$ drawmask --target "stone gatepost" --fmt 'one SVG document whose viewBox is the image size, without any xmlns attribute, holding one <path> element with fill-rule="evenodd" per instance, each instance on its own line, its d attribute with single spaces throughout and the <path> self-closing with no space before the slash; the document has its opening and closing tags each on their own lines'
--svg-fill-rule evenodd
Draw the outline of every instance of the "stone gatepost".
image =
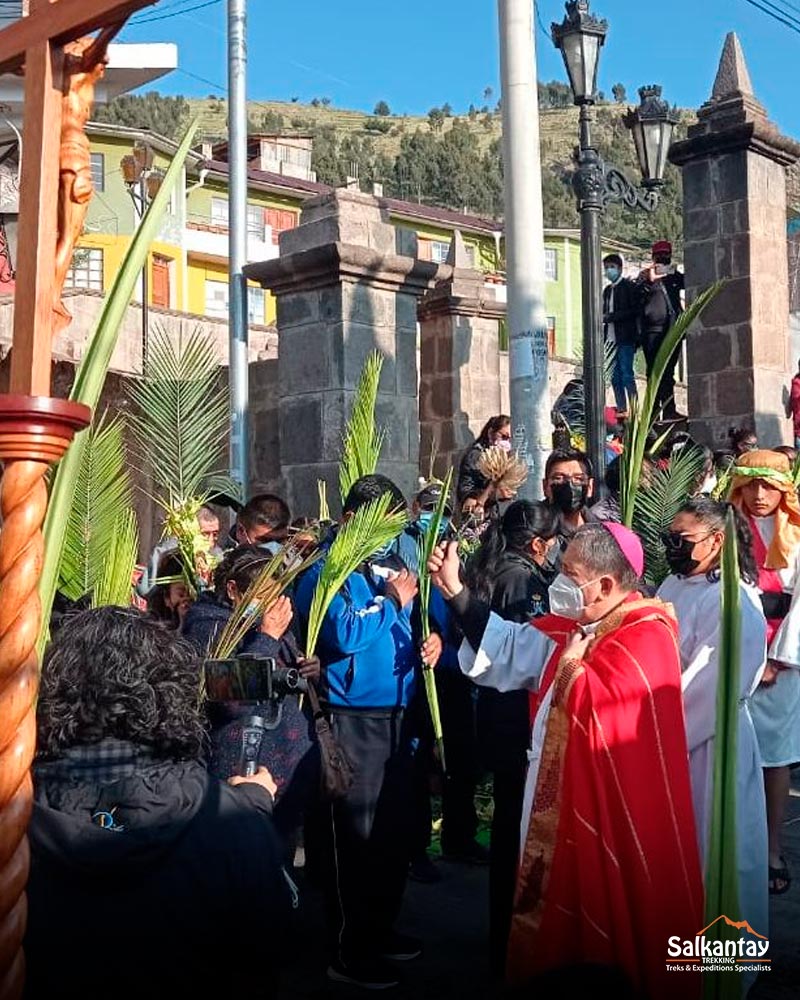
<svg viewBox="0 0 800 1000">
<path fill-rule="evenodd" d="M 450 274 L 423 297 L 418 310 L 421 340 L 420 363 L 420 466 L 424 476 L 431 470 L 431 455 L 435 456 L 435 473 L 443 476 L 451 465 L 457 467 L 460 456 L 490 417 L 508 410 L 508 380 L 502 378 L 499 344 L 499 322 L 505 315 L 505 304 L 487 296 L 482 274 L 471 268 L 460 233 L 455 232 L 447 263 Z"/>
<path fill-rule="evenodd" d="M 338 513 L 338 462 L 342 437 L 364 361 L 371 349 L 379 349 L 385 357 L 376 410 L 378 422 L 388 430 L 379 470 L 394 480 L 407 496 L 413 495 L 419 473 L 419 432 L 417 358 L 417 301 L 435 277 L 438 266 L 415 259 L 416 235 L 393 227 L 375 198 L 349 190 L 339 189 L 304 203 L 298 228 L 281 233 L 279 258 L 246 267 L 247 276 L 273 292 L 277 299 L 279 424 L 280 463 L 288 501 L 295 514 L 317 514 L 317 480 L 326 480 L 332 513 Z"/>
<path fill-rule="evenodd" d="M 797 361 L 789 355 L 785 168 L 800 158 L 800 145 L 781 135 L 755 97 L 737 35 L 728 34 L 710 100 L 698 112 L 698 123 L 689 128 L 687 139 L 673 145 L 669 157 L 683 171 L 685 263 L 688 299 L 720 278 L 728 282 L 688 337 L 688 407 L 692 433 L 709 445 L 722 446 L 732 425 L 753 425 L 765 447 L 790 440 L 791 427 L 783 412 L 784 395 Z"/>
</svg>

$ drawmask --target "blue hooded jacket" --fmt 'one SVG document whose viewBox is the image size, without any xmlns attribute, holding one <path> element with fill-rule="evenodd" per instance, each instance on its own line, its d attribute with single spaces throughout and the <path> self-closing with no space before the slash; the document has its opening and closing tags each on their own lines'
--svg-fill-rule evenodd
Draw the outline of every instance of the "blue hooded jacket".
<svg viewBox="0 0 800 1000">
<path fill-rule="evenodd" d="M 395 602 L 384 597 L 386 582 L 367 565 L 350 576 L 333 600 L 322 624 L 317 650 L 321 662 L 323 693 L 331 705 L 357 709 L 390 709 L 407 706 L 414 690 L 416 667 L 419 661 L 416 641 L 412 633 L 410 605 L 399 611 Z M 303 575 L 298 584 L 294 602 L 306 626 L 314 590 L 323 565 L 321 559 Z"/>
</svg>

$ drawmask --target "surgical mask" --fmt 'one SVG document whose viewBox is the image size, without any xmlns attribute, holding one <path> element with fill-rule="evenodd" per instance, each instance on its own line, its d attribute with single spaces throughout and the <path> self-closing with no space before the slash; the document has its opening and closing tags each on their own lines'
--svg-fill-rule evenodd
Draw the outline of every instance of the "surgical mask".
<svg viewBox="0 0 800 1000">
<path fill-rule="evenodd" d="M 693 553 L 696 542 L 686 538 L 677 532 L 668 532 L 661 536 L 664 543 L 666 560 L 672 573 L 682 576 L 690 576 L 693 572 L 700 565 L 700 561 L 693 558 Z"/>
<path fill-rule="evenodd" d="M 561 543 L 557 540 L 546 552 L 544 563 L 542 568 L 556 572 L 560 569 L 563 552 Z"/>
<path fill-rule="evenodd" d="M 711 475 L 706 477 L 700 489 L 700 494 L 711 494 L 716 489 L 717 483 L 717 478 L 715 475 Z"/>
<path fill-rule="evenodd" d="M 620 270 L 615 267 L 608 267 L 605 272 L 608 279 L 611 283 L 615 283 L 619 279 L 620 275 Z"/>
<path fill-rule="evenodd" d="M 558 483 L 551 486 L 552 503 L 564 514 L 570 514 L 578 512 L 585 506 L 589 486 L 585 484 L 578 484 L 567 481 L 562 483 Z"/>
<path fill-rule="evenodd" d="M 498 438 L 495 443 L 495 447 L 499 448 L 502 451 L 507 453 L 512 450 L 512 444 L 510 440 L 503 438 Z"/>
<path fill-rule="evenodd" d="M 259 548 L 273 556 L 278 554 L 283 547 L 283 542 L 272 540 L 261 543 L 257 543 Z"/>
<path fill-rule="evenodd" d="M 418 516 L 417 521 L 422 531 L 427 533 L 431 526 L 435 515 L 435 511 L 421 511 Z M 439 528 L 439 536 L 443 535 L 449 527 L 450 521 L 449 517 L 443 514 Z"/>
<path fill-rule="evenodd" d="M 550 610 L 553 614 L 573 620 L 577 620 L 583 615 L 585 608 L 583 589 L 598 580 L 592 580 L 580 586 L 563 573 L 559 573 L 548 589 L 548 594 Z"/>
</svg>

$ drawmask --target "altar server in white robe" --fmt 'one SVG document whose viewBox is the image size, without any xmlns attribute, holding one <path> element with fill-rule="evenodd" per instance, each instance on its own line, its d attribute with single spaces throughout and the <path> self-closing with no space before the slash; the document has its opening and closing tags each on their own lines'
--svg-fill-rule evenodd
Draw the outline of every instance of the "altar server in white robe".
<svg viewBox="0 0 800 1000">
<path fill-rule="evenodd" d="M 716 713 L 721 627 L 720 582 L 719 568 L 729 505 L 703 497 L 689 501 L 674 519 L 664 539 L 668 561 L 673 572 L 660 587 L 658 597 L 672 605 L 678 621 L 682 679 L 693 798 L 701 858 L 707 863 L 712 819 Z M 766 665 L 766 623 L 755 581 L 758 575 L 752 552 L 752 538 L 746 520 L 736 511 L 741 615 L 740 695 L 737 738 L 737 849 L 740 912 L 737 919 L 746 919 L 759 934 L 768 935 L 768 858 L 766 806 L 761 758 L 750 709 L 750 698 L 758 686 Z"/>
</svg>

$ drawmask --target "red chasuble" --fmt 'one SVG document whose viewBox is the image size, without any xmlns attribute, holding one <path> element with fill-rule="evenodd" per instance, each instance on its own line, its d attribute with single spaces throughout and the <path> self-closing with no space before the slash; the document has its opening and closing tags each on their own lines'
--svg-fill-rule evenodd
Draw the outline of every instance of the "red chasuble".
<svg viewBox="0 0 800 1000">
<path fill-rule="evenodd" d="M 700 979 L 691 973 L 666 972 L 668 937 L 691 939 L 703 928 L 703 889 L 692 804 L 682 697 L 677 625 L 669 605 L 635 595 L 602 623 L 584 661 L 556 656 L 543 675 L 543 687 L 554 686 L 528 833 L 520 865 L 508 957 L 508 979 L 519 984 L 546 970 L 577 963 L 599 963 L 621 967 L 649 1000 L 680 996 L 684 1000 L 699 995 Z M 549 617 L 534 623 L 564 647 L 564 619 Z"/>
</svg>

